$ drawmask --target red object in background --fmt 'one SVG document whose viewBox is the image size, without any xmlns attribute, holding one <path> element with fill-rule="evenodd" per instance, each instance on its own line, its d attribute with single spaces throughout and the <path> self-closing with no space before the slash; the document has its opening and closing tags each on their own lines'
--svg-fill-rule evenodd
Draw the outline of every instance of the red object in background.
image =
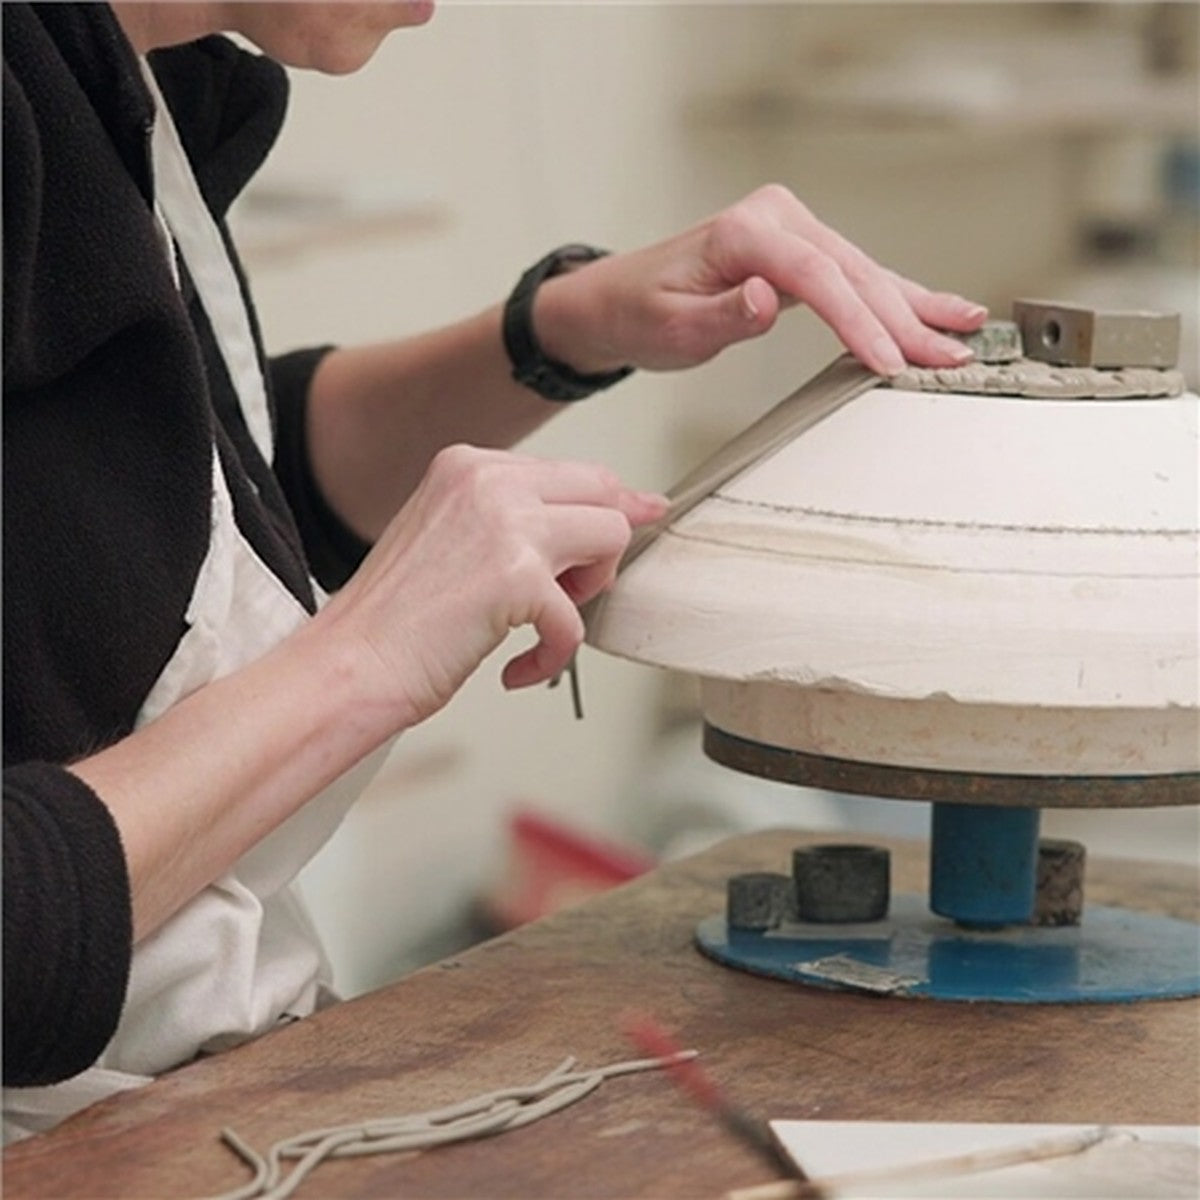
<svg viewBox="0 0 1200 1200">
<path fill-rule="evenodd" d="M 480 906 L 488 924 L 498 930 L 510 929 L 549 914 L 642 875 L 656 865 L 655 860 L 642 850 L 606 841 L 529 810 L 519 810 L 510 820 L 506 861 L 500 879 L 484 894 Z"/>
</svg>

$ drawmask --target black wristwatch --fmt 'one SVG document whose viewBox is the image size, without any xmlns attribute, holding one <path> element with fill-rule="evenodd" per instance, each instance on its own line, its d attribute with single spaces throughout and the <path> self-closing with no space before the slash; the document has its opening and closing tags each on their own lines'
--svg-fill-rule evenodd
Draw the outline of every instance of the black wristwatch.
<svg viewBox="0 0 1200 1200">
<path fill-rule="evenodd" d="M 626 378 L 634 368 L 626 366 L 610 372 L 585 374 L 547 356 L 538 342 L 533 330 L 532 311 L 536 291 L 542 282 L 573 267 L 606 256 L 607 251 L 581 244 L 568 244 L 549 253 L 523 274 L 505 304 L 502 325 L 503 340 L 512 366 L 512 377 L 548 400 L 573 401 L 585 398 Z"/>
</svg>

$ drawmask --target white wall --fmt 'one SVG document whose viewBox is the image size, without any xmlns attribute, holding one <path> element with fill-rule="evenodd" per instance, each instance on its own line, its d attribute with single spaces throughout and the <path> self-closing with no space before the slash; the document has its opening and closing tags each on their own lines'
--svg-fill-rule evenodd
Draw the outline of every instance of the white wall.
<svg viewBox="0 0 1200 1200">
<path fill-rule="evenodd" d="M 395 336 L 462 315 L 504 296 L 525 266 L 558 243 L 583 239 L 619 248 L 672 230 L 677 221 L 675 93 L 656 64 L 670 60 L 671 14 L 653 6 L 624 9 L 450 5 L 426 29 L 398 32 L 362 74 L 345 80 L 297 76 L 290 123 L 264 178 L 352 180 L 360 187 L 433 200 L 442 213 L 432 229 L 294 258 L 260 260 L 253 279 L 267 337 L 275 347 Z M 525 799 L 598 833 L 623 829 L 630 771 L 649 745 L 655 681 L 652 675 L 586 652 L 582 670 L 586 721 L 574 720 L 566 687 L 505 695 L 497 680 L 511 645 L 483 666 L 446 712 L 404 737 L 381 777 L 305 880 L 346 988 L 353 991 L 397 972 L 462 911 L 496 862 L 506 810 Z M 674 384 L 664 377 L 642 376 L 592 403 L 572 410 L 530 444 L 534 452 L 608 460 L 627 478 L 650 487 L 665 484 L 662 460 Z"/>
<path fill-rule="evenodd" d="M 923 71 L 899 51 L 953 38 L 944 78 L 993 51 L 1034 55 L 1053 38 L 1104 37 L 1105 87 L 1137 66 L 1124 58 L 1145 16 L 1121 5 L 959 4 L 458 4 L 445 2 L 428 28 L 396 32 L 367 69 L 344 80 L 296 75 L 290 124 L 263 177 L 265 183 L 315 183 L 400 202 L 394 231 L 283 256 L 247 246 L 265 332 L 274 347 L 402 336 L 501 299 L 524 267 L 554 245 L 575 239 L 626 248 L 670 233 L 768 180 L 787 182 L 822 216 L 883 260 L 935 286 L 963 290 L 1004 312 L 1011 297 L 1073 278 L 1076 219 L 1092 202 L 1087 166 L 1108 134 L 1067 135 L 1051 123 L 980 125 L 969 120 L 915 120 L 902 104 L 867 117 L 813 104 L 811 85 L 850 69 L 907 60 L 909 81 Z M 634 834 L 647 828 L 641 805 L 663 801 L 657 736 L 665 681 L 653 671 L 583 652 L 585 722 L 574 722 L 565 689 L 503 695 L 496 676 L 512 645 L 486 664 L 445 713 L 403 737 L 383 774 L 305 879 L 347 991 L 374 985 L 412 964 L 458 919 L 498 863 L 505 811 L 525 800 L 597 833 Z M 826 363 L 837 344 L 808 313 L 795 312 L 770 337 L 680 377 L 638 375 L 616 391 L 573 408 L 531 443 L 535 452 L 603 459 L 639 485 L 665 487 L 691 463 Z M 960 81 L 965 104 L 989 83 L 987 73 Z M 689 787 L 704 789 L 709 776 L 685 773 Z"/>
</svg>

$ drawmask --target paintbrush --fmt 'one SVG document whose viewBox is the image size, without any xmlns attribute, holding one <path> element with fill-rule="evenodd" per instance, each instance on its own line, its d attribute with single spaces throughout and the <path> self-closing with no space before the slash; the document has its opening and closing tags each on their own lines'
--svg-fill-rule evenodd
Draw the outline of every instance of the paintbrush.
<svg viewBox="0 0 1200 1200">
<path fill-rule="evenodd" d="M 622 1022 L 624 1031 L 633 1044 L 647 1056 L 668 1060 L 665 1069 L 678 1086 L 719 1121 L 722 1126 L 752 1150 L 778 1174 L 807 1186 L 808 1178 L 800 1166 L 776 1142 L 766 1123 L 737 1107 L 725 1097 L 715 1082 L 694 1059 L 680 1059 L 681 1048 L 658 1022 L 644 1014 L 628 1015 Z M 820 1193 L 805 1186 L 794 1192 L 796 1196 L 819 1197 Z"/>
</svg>

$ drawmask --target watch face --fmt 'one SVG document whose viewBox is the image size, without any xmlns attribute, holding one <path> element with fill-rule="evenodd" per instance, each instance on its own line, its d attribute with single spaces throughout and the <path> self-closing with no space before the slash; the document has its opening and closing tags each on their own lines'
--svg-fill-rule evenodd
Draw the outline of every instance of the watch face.
<svg viewBox="0 0 1200 1200">
<path fill-rule="evenodd" d="M 609 252 L 598 248 L 582 244 L 571 244 L 555 250 L 542 261 L 550 266 L 550 274 L 559 273 L 564 267 L 580 265 L 607 256 Z"/>
</svg>

